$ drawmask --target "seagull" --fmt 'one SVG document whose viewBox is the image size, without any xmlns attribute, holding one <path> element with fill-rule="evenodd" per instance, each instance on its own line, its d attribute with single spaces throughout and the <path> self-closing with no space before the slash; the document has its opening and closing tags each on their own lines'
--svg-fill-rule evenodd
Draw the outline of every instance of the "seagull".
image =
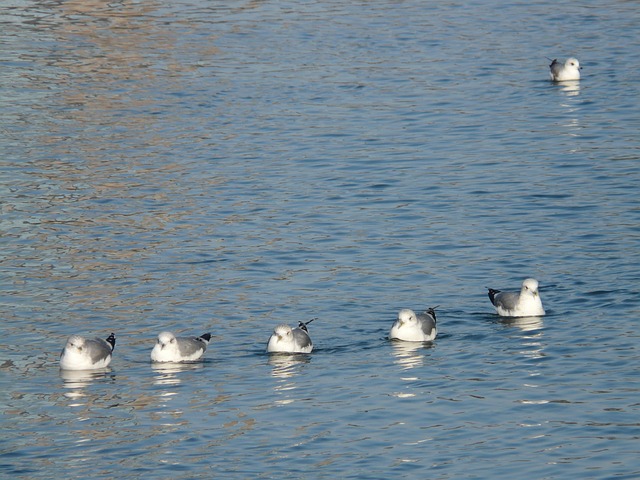
<svg viewBox="0 0 640 480">
<path fill-rule="evenodd" d="M 288 325 L 284 324 L 278 325 L 275 329 L 268 342 L 267 348 L 267 352 L 271 353 L 275 352 L 288 353 L 309 353 L 313 350 L 313 345 L 308 333 L 307 325 L 312 322 L 315 318 L 305 322 L 299 322 L 299 326 L 293 329 Z"/>
<path fill-rule="evenodd" d="M 198 360 L 202 357 L 206 350 L 211 338 L 211 333 L 206 333 L 198 337 L 176 337 L 172 332 L 161 332 L 158 336 L 157 342 L 151 352 L 151 358 L 152 362 L 186 362 Z"/>
<path fill-rule="evenodd" d="M 557 59 L 552 60 L 549 66 L 550 70 L 550 76 L 552 81 L 559 81 L 580 80 L 580 72 L 581 68 L 579 62 L 576 58 L 570 57 L 563 64 L 557 61 Z"/>
<path fill-rule="evenodd" d="M 489 288 L 488 295 L 499 316 L 514 317 L 539 316 L 545 315 L 538 289 L 538 281 L 532 278 L 528 278 L 523 281 L 520 293 L 512 292 L 503 292 Z"/>
<path fill-rule="evenodd" d="M 112 332 L 109 337 L 105 340 L 98 338 L 88 340 L 79 335 L 71 335 L 61 353 L 60 360 L 60 368 L 64 370 L 82 370 L 99 369 L 107 367 L 110 363 L 112 358 L 112 352 L 115 346 L 116 340 Z"/>
<path fill-rule="evenodd" d="M 389 338 L 407 341 L 422 342 L 431 341 L 435 339 L 437 334 L 435 307 L 427 309 L 424 313 L 416 314 L 413 310 L 407 309 L 400 310 L 398 316 L 391 329 L 389 334 Z"/>
</svg>

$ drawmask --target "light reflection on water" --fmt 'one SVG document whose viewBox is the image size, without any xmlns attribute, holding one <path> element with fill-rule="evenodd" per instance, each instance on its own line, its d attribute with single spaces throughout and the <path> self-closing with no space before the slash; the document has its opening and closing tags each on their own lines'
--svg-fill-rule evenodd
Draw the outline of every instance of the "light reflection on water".
<svg viewBox="0 0 640 480">
<path fill-rule="evenodd" d="M 544 325 L 543 317 L 516 317 L 512 318 L 508 318 L 500 319 L 500 323 L 507 326 L 514 327 L 518 328 L 524 332 L 535 331 L 543 329 Z"/>
<path fill-rule="evenodd" d="M 293 394 L 297 387 L 296 381 L 296 377 L 301 374 L 301 367 L 310 363 L 312 357 L 308 354 L 279 354 L 269 354 L 268 363 L 271 368 L 271 376 L 278 381 L 273 386 L 274 392 L 280 397 L 275 400 L 275 405 L 287 405 L 295 402 L 296 398 Z"/>
<path fill-rule="evenodd" d="M 191 371 L 198 370 L 203 368 L 203 362 L 195 362 L 191 363 L 187 362 L 183 363 L 174 363 L 168 362 L 166 363 L 151 363 L 151 367 L 154 373 L 154 384 L 158 386 L 164 386 L 167 390 L 162 392 L 159 396 L 162 397 L 168 397 L 179 394 L 176 390 L 170 387 L 176 387 L 182 384 L 181 373 Z"/>
<path fill-rule="evenodd" d="M 111 373 L 111 368 L 102 368 L 104 369 L 88 370 L 81 370 L 77 371 L 71 370 L 59 370 L 60 377 L 63 381 L 63 386 L 71 391 L 64 394 L 70 398 L 83 396 L 85 395 L 81 392 L 95 382 L 109 378 Z M 112 380 L 116 376 L 111 376 Z"/>
<path fill-rule="evenodd" d="M 578 96 L 580 93 L 580 81 L 565 81 L 557 84 L 560 90 L 568 97 Z"/>
<path fill-rule="evenodd" d="M 423 366 L 425 362 L 425 350 L 432 347 L 432 344 L 425 344 L 421 342 L 414 342 L 392 341 L 392 353 L 394 357 L 394 362 L 405 370 Z"/>
</svg>

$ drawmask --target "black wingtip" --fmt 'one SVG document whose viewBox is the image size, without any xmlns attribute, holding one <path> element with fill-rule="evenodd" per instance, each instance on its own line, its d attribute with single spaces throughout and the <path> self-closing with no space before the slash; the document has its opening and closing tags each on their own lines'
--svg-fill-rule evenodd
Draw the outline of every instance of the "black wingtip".
<svg viewBox="0 0 640 480">
<path fill-rule="evenodd" d="M 488 289 L 488 297 L 489 297 L 492 304 L 495 305 L 495 298 L 496 294 L 501 293 L 499 292 L 501 291 L 489 288 Z"/>
<path fill-rule="evenodd" d="M 202 335 L 198 338 L 205 340 L 207 342 L 209 342 L 211 338 L 211 334 L 210 333 L 206 333 Z"/>
<path fill-rule="evenodd" d="M 308 333 L 308 330 L 307 325 L 317 319 L 317 317 L 315 318 L 313 318 L 306 322 L 299 321 L 299 323 L 298 328 Z"/>
<path fill-rule="evenodd" d="M 434 322 L 438 321 L 437 320 L 435 309 L 439 308 L 441 306 L 439 305 L 438 305 L 434 307 L 429 307 L 425 312 L 433 317 Z"/>
<path fill-rule="evenodd" d="M 115 347 L 116 341 L 116 339 L 114 333 L 111 333 L 109 337 L 105 340 L 111 345 L 111 350 L 113 351 Z"/>
</svg>

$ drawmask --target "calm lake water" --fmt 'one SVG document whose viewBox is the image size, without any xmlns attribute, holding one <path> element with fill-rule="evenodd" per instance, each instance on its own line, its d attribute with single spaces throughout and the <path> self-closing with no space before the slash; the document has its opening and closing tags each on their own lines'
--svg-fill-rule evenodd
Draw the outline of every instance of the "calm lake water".
<svg viewBox="0 0 640 480">
<path fill-rule="evenodd" d="M 0 76 L 1 307 L 0 394 L 1 401 L 0 476 L 10 478 L 439 478 L 640 478 L 640 108 L 640 11 L 636 2 L 458 2 L 216 1 L 194 0 L 129 2 L 8 0 L 0 8 L 3 37 Z M 107 372 L 60 373 L 57 360 L 68 335 L 118 336 L 113 362 Z M 162 329 L 190 336 L 211 331 L 213 338 L 204 363 L 160 368 L 149 364 L 150 349 Z M 505 321 L 495 315 L 484 288 L 516 289 L 528 275 L 539 279 L 546 317 Z M 391 343 L 385 338 L 399 309 L 437 306 L 440 334 L 433 345 Z M 311 355 L 269 357 L 264 348 L 274 326 L 318 317 L 309 330 L 316 347 Z M 548 81 L 548 59 L 574 55 L 583 64 L 583 81 L 559 85 Z"/>
</svg>

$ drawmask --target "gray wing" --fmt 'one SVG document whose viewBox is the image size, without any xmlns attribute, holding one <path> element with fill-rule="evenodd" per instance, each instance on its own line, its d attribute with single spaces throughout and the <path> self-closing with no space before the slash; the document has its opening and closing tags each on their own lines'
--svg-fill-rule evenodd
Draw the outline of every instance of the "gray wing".
<svg viewBox="0 0 640 480">
<path fill-rule="evenodd" d="M 92 363 L 96 363 L 110 356 L 112 352 L 112 346 L 104 340 L 99 338 L 94 339 L 85 341 L 85 347 L 91 359 Z"/>
<path fill-rule="evenodd" d="M 515 292 L 500 292 L 495 295 L 494 300 L 494 304 L 497 308 L 499 306 L 506 310 L 512 310 L 516 308 L 518 303 L 520 294 Z"/>
<path fill-rule="evenodd" d="M 436 321 L 434 317 L 429 312 L 425 312 L 420 314 L 417 314 L 417 318 L 420 322 L 422 331 L 425 335 L 430 336 L 434 328 L 436 328 Z"/>
<path fill-rule="evenodd" d="M 551 75 L 554 77 L 556 77 L 564 66 L 564 65 L 557 61 L 555 58 L 549 66 Z"/>
<path fill-rule="evenodd" d="M 305 348 L 311 346 L 312 346 L 312 342 L 307 332 L 306 332 L 300 328 L 294 328 L 292 331 L 294 340 L 297 346 L 301 348 Z"/>
<path fill-rule="evenodd" d="M 207 343 L 199 337 L 177 337 L 177 342 L 180 355 L 185 356 L 190 356 L 200 351 L 206 351 Z"/>
</svg>

